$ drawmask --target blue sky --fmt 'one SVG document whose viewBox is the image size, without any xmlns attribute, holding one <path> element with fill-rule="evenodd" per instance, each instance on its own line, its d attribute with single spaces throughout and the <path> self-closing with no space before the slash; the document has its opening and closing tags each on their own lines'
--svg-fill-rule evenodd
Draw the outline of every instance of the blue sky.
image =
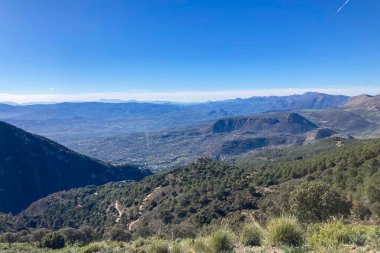
<svg viewBox="0 0 380 253">
<path fill-rule="evenodd" d="M 181 100 L 196 100 L 195 96 L 213 100 L 213 91 L 226 97 L 250 94 L 274 94 L 300 92 L 304 90 L 317 90 L 348 94 L 380 92 L 380 0 L 350 0 L 341 11 L 336 12 L 347 0 L 196 0 L 134 0 L 0 0 L 0 100 L 28 100 L 26 95 L 35 94 L 29 98 L 44 100 L 49 95 L 59 101 L 61 95 L 77 94 L 75 99 L 102 97 L 109 98 L 172 99 L 182 94 Z M 136 94 L 134 98 L 125 94 Z"/>
</svg>

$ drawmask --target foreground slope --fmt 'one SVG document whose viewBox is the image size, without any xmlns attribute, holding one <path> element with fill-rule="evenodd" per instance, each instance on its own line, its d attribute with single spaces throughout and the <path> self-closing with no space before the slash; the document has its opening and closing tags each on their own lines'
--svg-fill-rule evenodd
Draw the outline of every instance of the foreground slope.
<svg viewBox="0 0 380 253">
<path fill-rule="evenodd" d="M 117 183 L 111 183 L 98 187 L 86 187 L 53 194 L 34 203 L 19 216 L 19 226 L 31 225 L 35 227 L 47 227 L 53 229 L 69 226 L 78 227 L 84 225 L 90 226 L 103 233 L 115 226 L 120 226 L 125 230 L 139 234 L 153 234 L 159 232 L 167 233 L 171 229 L 178 229 L 177 233 L 195 233 L 200 226 L 204 225 L 233 213 L 246 209 L 251 210 L 257 209 L 257 202 L 261 196 L 249 182 L 245 180 L 248 174 L 242 170 L 206 159 L 202 159 L 195 163 L 166 173 L 157 174 L 147 177 L 141 181 L 136 183 L 121 182 Z"/>
<path fill-rule="evenodd" d="M 35 227 L 45 227 L 57 229 L 68 226 L 89 225 L 104 233 L 118 225 L 137 235 L 162 234 L 179 236 L 194 233 L 202 226 L 227 218 L 237 222 L 253 211 L 267 217 L 271 215 L 270 211 L 262 212 L 262 205 L 268 210 L 266 198 L 274 194 L 282 196 L 280 201 L 270 205 L 277 208 L 288 201 L 284 194 L 288 193 L 289 189 L 282 190 L 282 185 L 287 184 L 293 186 L 303 181 L 323 180 L 336 187 L 352 198 L 363 201 L 370 206 L 380 205 L 379 181 L 380 177 L 380 140 L 360 141 L 335 138 L 318 145 L 314 148 L 309 147 L 303 158 L 293 156 L 293 151 L 273 156 L 271 152 L 252 159 L 262 159 L 266 156 L 272 161 L 256 167 L 246 166 L 230 166 L 204 158 L 193 164 L 165 173 L 157 174 L 146 178 L 138 183 L 113 183 L 98 187 L 89 187 L 57 193 L 34 203 L 20 216 L 16 220 L 21 228 L 25 224 Z M 328 145 L 324 152 L 322 145 Z"/>
<path fill-rule="evenodd" d="M 0 212 L 18 212 L 25 208 L 32 202 L 51 193 L 65 189 L 84 186 L 92 184 L 97 185 L 103 184 L 110 181 L 127 179 L 136 180 L 142 179 L 146 173 L 137 167 L 129 166 L 123 166 L 115 167 L 87 157 L 79 154 L 45 138 L 31 134 L 6 123 L 0 122 Z"/>
</svg>

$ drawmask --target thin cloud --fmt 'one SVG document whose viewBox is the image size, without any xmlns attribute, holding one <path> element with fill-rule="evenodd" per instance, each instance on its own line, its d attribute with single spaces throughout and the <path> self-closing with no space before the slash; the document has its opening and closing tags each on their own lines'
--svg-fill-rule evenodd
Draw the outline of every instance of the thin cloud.
<svg viewBox="0 0 380 253">
<path fill-rule="evenodd" d="M 336 14 L 337 14 L 342 11 L 345 6 L 350 2 L 350 0 L 346 0 L 342 6 L 337 10 Z"/>
</svg>

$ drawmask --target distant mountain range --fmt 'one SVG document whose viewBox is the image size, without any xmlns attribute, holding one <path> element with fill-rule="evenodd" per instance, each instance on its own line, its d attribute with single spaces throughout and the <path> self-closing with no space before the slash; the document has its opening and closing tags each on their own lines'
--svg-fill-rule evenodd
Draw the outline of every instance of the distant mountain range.
<svg viewBox="0 0 380 253">
<path fill-rule="evenodd" d="M 31 203 L 36 200 L 54 192 L 89 185 L 98 185 L 106 183 L 110 181 L 131 180 L 139 180 L 151 173 L 148 171 L 144 171 L 135 166 L 113 166 L 85 156 L 81 155 L 43 137 L 28 133 L 18 128 L 0 121 L 0 212 L 19 212 L 25 208 Z"/>
<path fill-rule="evenodd" d="M 364 95 L 356 97 L 341 96 L 316 93 L 306 93 L 302 95 L 259 97 L 196 104 L 148 103 L 132 102 L 124 103 L 68 103 L 20 106 L 0 105 L 0 118 L 12 123 L 27 130 L 55 140 L 78 152 L 115 164 L 129 163 L 142 165 L 157 171 L 189 163 L 202 156 L 220 159 L 229 159 L 258 149 L 270 147 L 282 147 L 302 145 L 334 135 L 359 138 L 380 136 L 379 96 Z"/>
<path fill-rule="evenodd" d="M 98 102 L 88 103 L 69 103 L 30 105 L 19 106 L 0 104 L 0 119 L 29 131 L 63 143 L 95 137 L 113 137 L 119 135 L 140 132 L 162 131 L 167 129 L 188 126 L 230 116 L 249 115 L 273 111 L 283 111 L 301 109 L 319 109 L 334 108 L 344 105 L 350 98 L 346 96 L 340 96 L 317 93 L 306 93 L 302 95 L 256 97 L 195 104 L 151 103 L 134 102 L 122 103 L 102 103 Z"/>
</svg>

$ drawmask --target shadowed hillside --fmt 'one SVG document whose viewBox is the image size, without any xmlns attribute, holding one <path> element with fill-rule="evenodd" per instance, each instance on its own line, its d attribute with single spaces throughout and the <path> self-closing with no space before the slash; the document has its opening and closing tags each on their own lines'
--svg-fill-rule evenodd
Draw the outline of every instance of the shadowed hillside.
<svg viewBox="0 0 380 253">
<path fill-rule="evenodd" d="M 87 157 L 79 154 L 45 138 L 28 133 L 20 129 L 6 123 L 0 122 L 0 212 L 17 212 L 25 208 L 32 202 L 51 193 L 66 189 L 88 185 L 99 185 L 111 181 L 116 181 L 128 179 L 135 180 L 141 180 L 147 173 L 134 166 L 113 166 Z"/>
</svg>

